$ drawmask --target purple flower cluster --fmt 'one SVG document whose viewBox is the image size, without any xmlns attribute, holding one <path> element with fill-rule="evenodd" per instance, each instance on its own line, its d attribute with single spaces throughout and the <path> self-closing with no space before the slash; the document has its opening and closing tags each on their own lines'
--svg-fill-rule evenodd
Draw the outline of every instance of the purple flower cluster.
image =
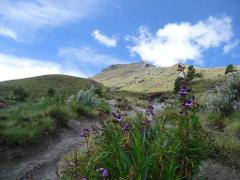
<svg viewBox="0 0 240 180">
<path fill-rule="evenodd" d="M 109 177 L 109 171 L 105 168 L 99 168 L 97 171 L 100 173 L 103 178 L 105 178 Z"/>
<path fill-rule="evenodd" d="M 117 122 L 119 123 L 123 121 L 123 115 L 122 115 L 119 113 L 117 113 L 113 112 L 112 114 L 114 118 L 116 121 Z"/>
<path fill-rule="evenodd" d="M 193 106 L 193 101 L 190 99 L 189 99 L 185 101 L 184 106 L 188 108 Z"/>
<path fill-rule="evenodd" d="M 184 97 L 187 93 L 186 89 L 184 88 L 186 87 L 181 87 L 179 91 L 179 93 L 180 97 Z"/>
<path fill-rule="evenodd" d="M 90 130 L 88 128 L 84 128 L 80 133 L 80 137 L 85 137 L 85 138 L 89 136 L 90 134 Z"/>
</svg>

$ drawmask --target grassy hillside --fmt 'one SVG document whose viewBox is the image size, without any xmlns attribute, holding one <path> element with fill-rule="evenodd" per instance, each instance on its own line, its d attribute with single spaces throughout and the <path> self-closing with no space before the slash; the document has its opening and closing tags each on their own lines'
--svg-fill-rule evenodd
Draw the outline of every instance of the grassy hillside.
<svg viewBox="0 0 240 180">
<path fill-rule="evenodd" d="M 156 67 L 142 62 L 138 63 L 135 63 L 123 65 L 113 65 L 106 69 L 105 69 L 100 73 L 93 77 L 93 79 L 104 84 L 106 86 L 119 88 L 120 90 L 124 90 L 138 92 L 152 92 L 171 91 L 174 86 L 174 81 L 177 77 L 176 71 L 177 67 L 176 65 L 171 67 L 163 68 Z M 200 80 L 195 81 L 194 86 L 196 86 L 200 91 L 205 90 L 220 84 L 224 81 L 225 77 L 224 73 L 226 68 L 196 68 L 198 72 L 202 72 L 205 77 Z"/>
<path fill-rule="evenodd" d="M 85 88 L 91 85 L 95 81 L 88 79 L 82 78 L 64 75 L 43 75 L 45 76 L 41 76 L 29 78 L 0 82 L 0 96 L 7 96 L 12 89 L 19 86 L 23 87 L 26 90 L 31 93 L 31 96 L 36 97 L 40 97 L 46 95 L 49 88 L 51 88 L 55 89 L 57 93 L 64 91 L 66 96 L 76 93 L 80 90 Z"/>
</svg>

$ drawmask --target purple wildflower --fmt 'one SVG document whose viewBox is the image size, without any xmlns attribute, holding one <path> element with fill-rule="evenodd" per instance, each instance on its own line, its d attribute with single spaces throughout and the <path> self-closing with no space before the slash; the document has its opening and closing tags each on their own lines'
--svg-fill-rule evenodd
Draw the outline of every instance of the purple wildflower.
<svg viewBox="0 0 240 180">
<path fill-rule="evenodd" d="M 83 177 L 79 180 L 87 180 L 87 178 L 85 177 Z"/>
<path fill-rule="evenodd" d="M 88 137 L 90 134 L 90 130 L 88 128 L 84 128 L 80 133 L 80 137 Z"/>
<path fill-rule="evenodd" d="M 191 107 L 193 105 L 193 101 L 190 99 L 188 100 L 186 100 L 184 105 L 187 107 Z"/>
<path fill-rule="evenodd" d="M 109 177 L 109 173 L 107 169 L 105 168 L 99 168 L 98 171 L 101 175 L 104 179 L 105 178 Z"/>
<path fill-rule="evenodd" d="M 181 87 L 179 91 L 179 95 L 182 97 L 186 95 L 187 92 L 185 88 L 183 87 Z"/>
<path fill-rule="evenodd" d="M 128 133 L 131 128 L 131 124 L 128 123 L 124 125 L 123 130 L 124 133 Z"/>
<path fill-rule="evenodd" d="M 112 114 L 114 118 L 117 122 L 122 122 L 123 120 L 123 116 L 119 114 L 116 114 L 114 111 Z"/>
</svg>

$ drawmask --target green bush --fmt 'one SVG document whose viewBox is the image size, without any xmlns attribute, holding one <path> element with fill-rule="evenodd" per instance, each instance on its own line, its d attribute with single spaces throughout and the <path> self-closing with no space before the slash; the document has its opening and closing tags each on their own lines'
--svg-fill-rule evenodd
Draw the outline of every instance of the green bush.
<svg viewBox="0 0 240 180">
<path fill-rule="evenodd" d="M 217 91 L 216 94 L 209 96 L 208 105 L 208 109 L 213 112 L 218 112 L 222 114 L 223 115 L 228 116 L 235 112 L 236 112 L 240 111 L 240 73 L 232 73 L 228 78 L 226 85 L 217 88 L 216 91 Z"/>
<path fill-rule="evenodd" d="M 76 95 L 78 96 L 73 95 L 68 98 L 67 103 L 69 105 L 73 112 L 79 116 L 89 115 L 93 115 L 94 113 L 97 109 L 100 102 L 99 98 L 95 95 L 93 91 L 95 89 L 91 88 L 87 90 L 82 90 Z"/>
<path fill-rule="evenodd" d="M 56 123 L 62 126 L 66 126 L 68 121 L 70 118 L 69 112 L 67 111 L 66 107 L 59 105 L 55 105 L 51 107 L 50 108 L 48 111 L 48 115 L 56 121 Z"/>
<path fill-rule="evenodd" d="M 53 97 L 54 96 L 56 92 L 53 88 L 49 88 L 47 94 L 48 97 Z"/>
<path fill-rule="evenodd" d="M 103 101 L 99 101 L 101 102 L 99 103 L 97 108 L 98 110 L 98 111 L 107 113 L 108 114 L 112 113 L 111 112 L 111 107 L 110 106 L 106 101 L 102 100 Z"/>
<path fill-rule="evenodd" d="M 225 71 L 225 75 L 229 74 L 230 73 L 236 72 L 237 70 L 237 68 L 231 64 L 230 64 L 226 67 Z"/>
<path fill-rule="evenodd" d="M 84 90 L 79 91 L 79 93 L 77 95 L 76 99 L 78 104 L 83 106 L 87 106 L 89 108 L 95 109 L 99 103 L 99 100 L 93 92 L 93 91 L 94 90 L 90 89 L 88 90 L 82 91 Z"/>
<path fill-rule="evenodd" d="M 190 81 L 191 80 L 199 78 L 202 78 L 203 76 L 203 74 L 201 73 L 196 73 L 196 70 L 192 65 L 188 67 L 187 77 Z"/>
<path fill-rule="evenodd" d="M 11 99 L 13 99 L 17 101 L 25 101 L 26 99 L 29 95 L 22 87 L 19 87 L 15 88 L 12 92 L 10 96 L 12 96 Z"/>
</svg>

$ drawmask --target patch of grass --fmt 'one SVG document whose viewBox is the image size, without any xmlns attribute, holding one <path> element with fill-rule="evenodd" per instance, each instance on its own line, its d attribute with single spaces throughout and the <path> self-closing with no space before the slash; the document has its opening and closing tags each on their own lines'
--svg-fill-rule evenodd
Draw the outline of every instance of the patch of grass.
<svg viewBox="0 0 240 180">
<path fill-rule="evenodd" d="M 110 114 L 111 112 L 111 107 L 110 106 L 106 101 L 102 100 L 101 100 L 97 107 L 97 109 L 99 112 L 103 112 L 107 114 Z"/>
<path fill-rule="evenodd" d="M 218 156 L 216 156 L 217 160 L 221 160 L 231 166 L 234 166 L 240 168 L 240 161 L 239 157 L 240 153 L 240 114 L 236 113 L 230 116 L 223 116 L 219 113 L 210 113 L 206 114 L 206 112 L 201 114 L 201 118 L 202 122 L 207 129 L 211 132 L 214 146 L 216 152 L 220 152 Z"/>
<path fill-rule="evenodd" d="M 227 124 L 226 128 L 225 129 L 227 133 L 228 131 L 228 133 L 233 135 L 240 140 L 240 117 L 237 121 L 233 121 L 232 123 Z"/>
<path fill-rule="evenodd" d="M 50 107 L 48 111 L 48 115 L 53 119 L 54 119 L 57 124 L 61 126 L 66 126 L 69 119 L 71 118 L 70 113 L 64 105 L 55 105 L 51 107 Z"/>
<path fill-rule="evenodd" d="M 17 120 L 10 120 L 6 123 L 0 123 L 0 128 L 1 130 L 0 135 L 0 139 L 5 143 L 10 145 L 13 144 L 24 144 L 35 139 L 41 135 L 45 134 L 43 133 L 48 133 L 54 130 L 55 128 L 55 124 L 54 120 L 48 117 L 40 117 L 42 118 L 32 119 L 31 118 L 31 122 L 20 122 Z"/>
<path fill-rule="evenodd" d="M 52 132 L 56 129 L 57 125 L 65 125 L 68 119 L 69 121 L 68 111 L 66 107 L 62 105 L 59 105 L 55 102 L 50 103 L 46 101 L 36 103 L 32 102 L 26 102 L 18 106 L 6 109 L 0 111 L 0 141 L 6 144 L 24 144 L 32 141 L 42 135 L 47 134 Z"/>
</svg>

